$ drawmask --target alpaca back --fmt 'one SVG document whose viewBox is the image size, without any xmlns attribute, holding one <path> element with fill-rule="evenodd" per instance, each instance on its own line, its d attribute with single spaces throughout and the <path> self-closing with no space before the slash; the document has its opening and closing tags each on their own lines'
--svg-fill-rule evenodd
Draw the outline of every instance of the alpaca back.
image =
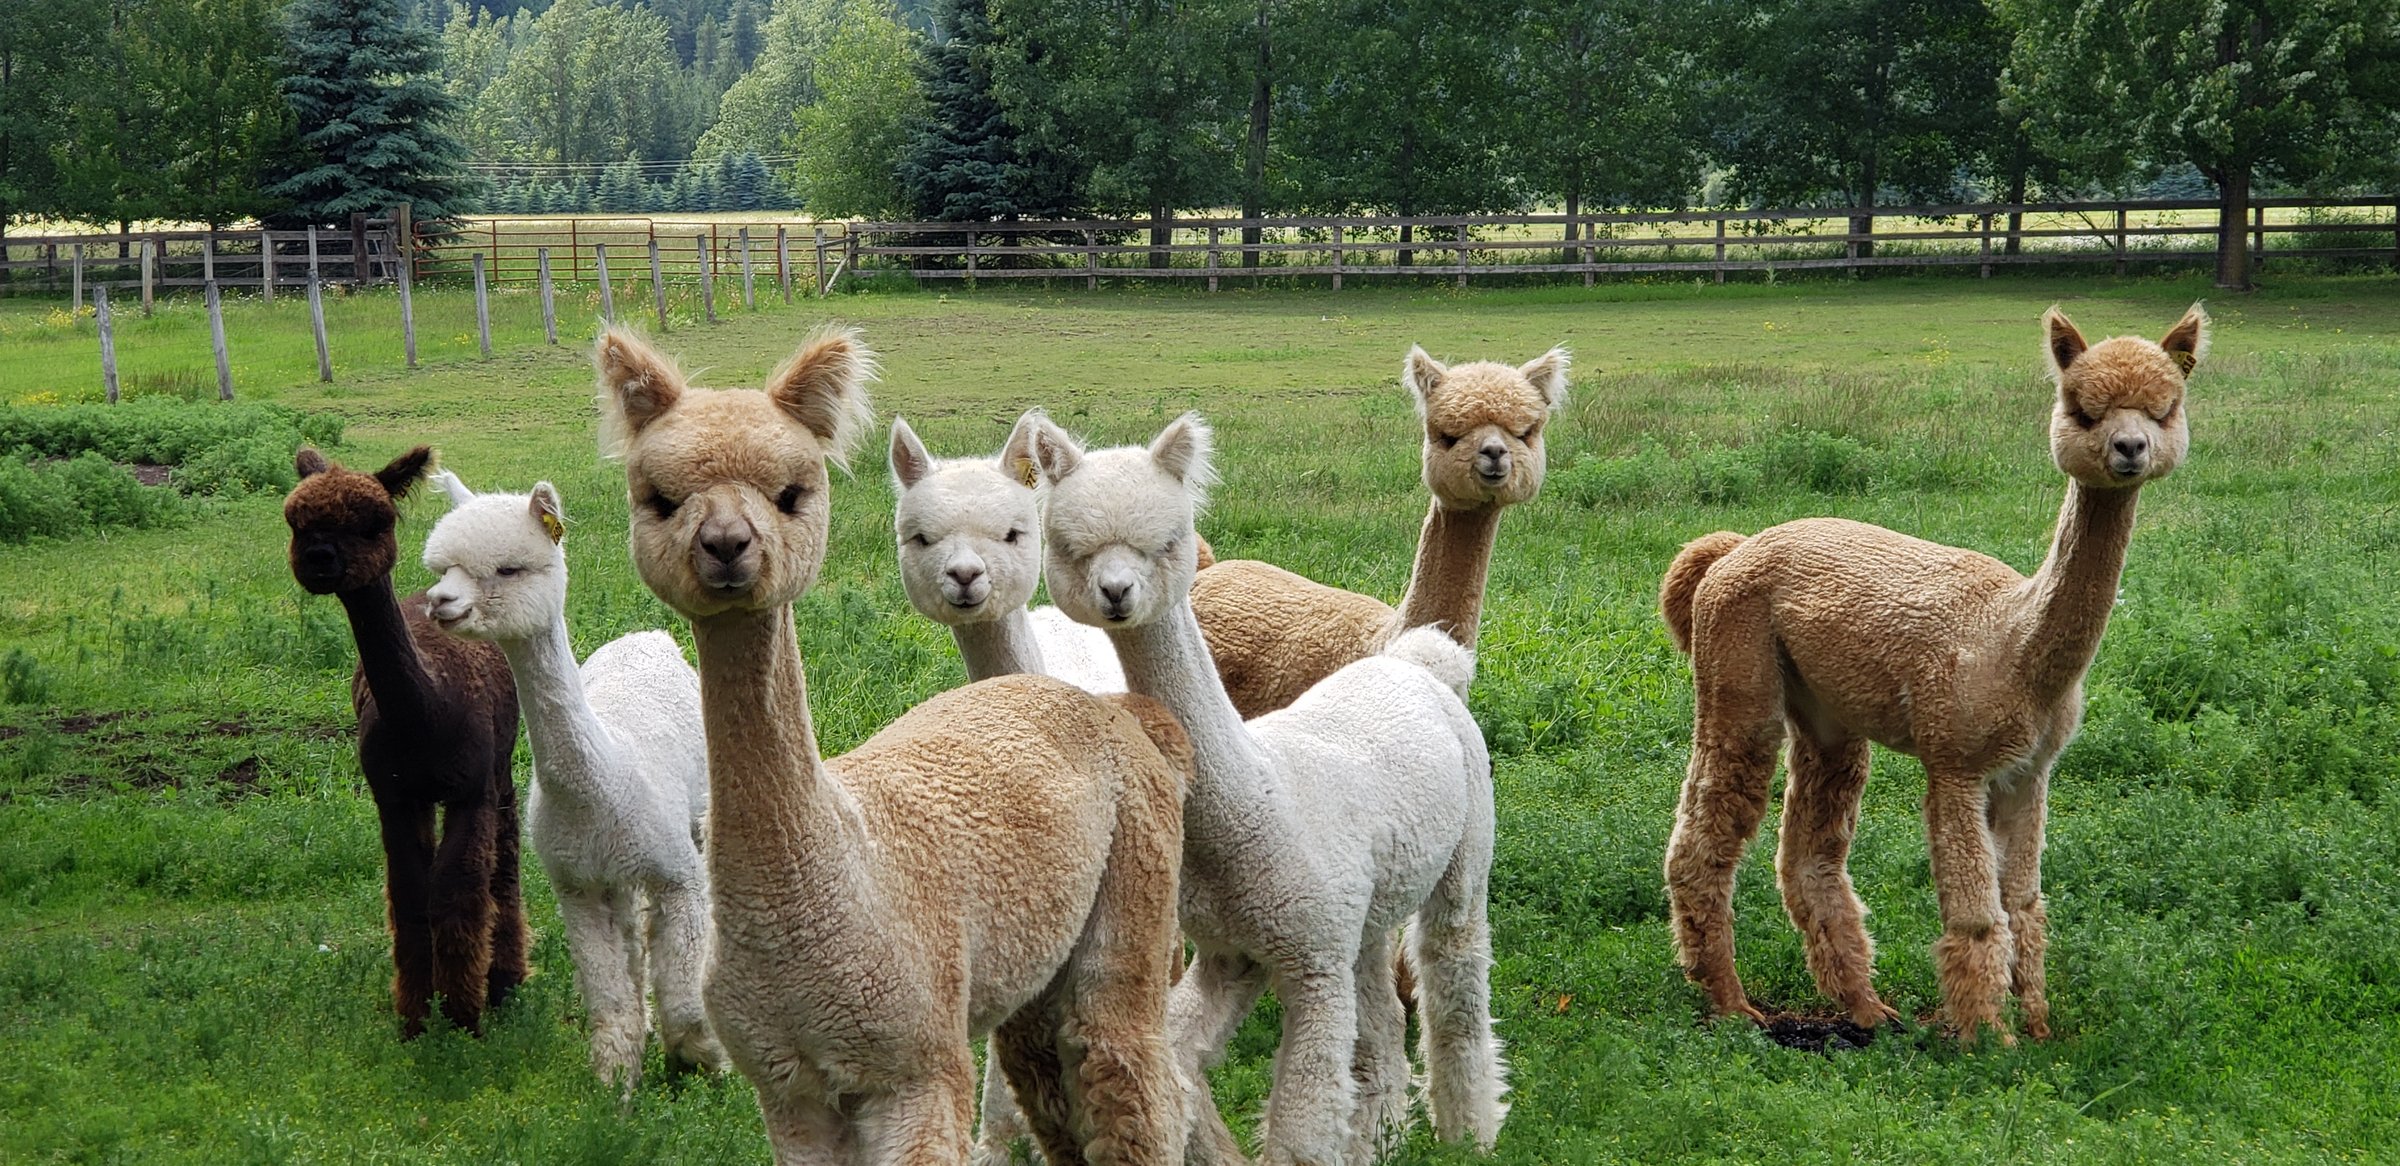
<svg viewBox="0 0 2400 1166">
<path fill-rule="evenodd" d="M 547 865 L 586 877 L 606 879 L 696 870 L 708 803 L 706 756 L 697 676 L 670 635 L 654 630 L 627 635 L 596 650 L 579 668 L 586 702 L 604 738 L 576 757 L 537 758 L 531 813 L 538 846 Z M 599 771 L 582 772 L 589 757 Z"/>
<path fill-rule="evenodd" d="M 1114 646 L 1101 629 L 1076 622 L 1055 607 L 1045 606 L 1029 610 L 1031 626 L 1042 653 L 1043 672 L 1094 694 L 1126 693 L 1128 686 Z"/>
<path fill-rule="evenodd" d="M 621 637 L 594 651 L 581 668 L 588 701 L 597 719 L 610 730 L 626 758 L 636 764 L 638 777 L 683 810 L 683 817 L 696 828 L 705 819 L 708 801 L 705 738 L 702 729 L 699 678 L 674 639 L 664 631 L 648 630 Z"/>
</svg>

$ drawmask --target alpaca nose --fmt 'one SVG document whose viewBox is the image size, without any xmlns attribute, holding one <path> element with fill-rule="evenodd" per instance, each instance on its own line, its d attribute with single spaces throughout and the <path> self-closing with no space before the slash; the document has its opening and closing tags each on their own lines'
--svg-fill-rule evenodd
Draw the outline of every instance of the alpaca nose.
<svg viewBox="0 0 2400 1166">
<path fill-rule="evenodd" d="M 2148 444 L 2147 437 L 2138 433 L 2116 437 L 2112 442 L 2112 448 L 2119 457 L 2130 461 L 2139 459 L 2146 453 Z"/>
<path fill-rule="evenodd" d="M 1486 440 L 1479 449 L 1477 457 L 1477 472 L 1488 481 L 1496 482 L 1507 477 L 1510 467 L 1510 456 L 1506 446 L 1497 437 Z"/>
<path fill-rule="evenodd" d="M 970 587 L 986 573 L 980 566 L 964 565 L 949 568 L 946 573 L 959 587 L 962 591 Z"/>
<path fill-rule="evenodd" d="M 713 558 L 722 564 L 730 565 L 738 561 L 751 545 L 754 532 L 748 523 L 737 519 L 723 522 L 712 521 L 703 527 L 698 537 L 701 547 Z"/>
<path fill-rule="evenodd" d="M 1113 618 L 1121 618 L 1126 610 L 1133 585 L 1130 581 L 1116 584 L 1103 583 L 1098 586 L 1108 614 Z"/>
</svg>

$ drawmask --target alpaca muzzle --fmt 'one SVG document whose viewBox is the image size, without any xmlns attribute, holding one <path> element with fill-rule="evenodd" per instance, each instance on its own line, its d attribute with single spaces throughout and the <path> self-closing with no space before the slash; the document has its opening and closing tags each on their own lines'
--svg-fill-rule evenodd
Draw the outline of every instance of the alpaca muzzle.
<svg viewBox="0 0 2400 1166">
<path fill-rule="evenodd" d="M 703 523 L 695 535 L 692 552 L 693 569 L 700 581 L 712 590 L 730 592 L 745 590 L 755 584 L 761 571 L 755 529 L 744 517 L 736 516 L 712 517 Z"/>
</svg>

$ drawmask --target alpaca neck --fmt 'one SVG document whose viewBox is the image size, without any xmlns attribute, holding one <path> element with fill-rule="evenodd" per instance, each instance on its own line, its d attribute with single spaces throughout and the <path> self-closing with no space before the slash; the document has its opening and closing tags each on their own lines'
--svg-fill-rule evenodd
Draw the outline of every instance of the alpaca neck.
<svg viewBox="0 0 2400 1166">
<path fill-rule="evenodd" d="M 2023 640 L 2027 679 L 2036 692 L 2054 695 L 2079 682 L 2092 663 L 2115 600 L 2134 521 L 2138 490 L 2134 488 L 2095 489 L 2071 482 L 2047 560 L 2026 585 L 2027 606 Z"/>
<path fill-rule="evenodd" d="M 1000 620 L 951 625 L 951 632 L 960 652 L 969 682 L 1016 674 L 1044 674 L 1044 660 L 1027 611 L 1021 606 L 1008 612 Z"/>
<path fill-rule="evenodd" d="M 858 951 L 882 940 L 875 936 L 878 907 L 857 897 L 869 884 L 852 868 L 870 846 L 856 804 L 823 768 L 810 716 L 804 672 L 788 604 L 765 611 L 738 611 L 694 619 L 711 798 L 706 852 L 718 918 L 729 937 L 756 935 L 766 944 L 787 945 L 784 958 L 818 949 Z"/>
<path fill-rule="evenodd" d="M 613 747 L 613 737 L 590 709 L 562 614 L 534 637 L 497 641 L 510 664 L 536 765 L 535 776 L 548 794 L 570 797 L 589 797 L 597 793 Z"/>
<path fill-rule="evenodd" d="M 1399 607 L 1399 625 L 1402 629 L 1440 623 L 1453 640 L 1472 651 L 1475 647 L 1490 561 L 1503 508 L 1493 504 L 1469 511 L 1449 508 L 1436 499 L 1426 516 L 1409 587 Z"/>
<path fill-rule="evenodd" d="M 1188 836 L 1195 840 L 1226 836 L 1216 825 L 1240 818 L 1255 819 L 1257 805 L 1271 795 L 1271 761 L 1247 728 L 1225 690 L 1189 602 L 1178 603 L 1164 618 L 1137 626 L 1106 629 L 1120 659 L 1129 690 L 1160 702 L 1182 723 L 1194 746 L 1196 777 L 1187 801 Z"/>
<path fill-rule="evenodd" d="M 431 683 L 387 574 L 366 586 L 338 593 L 350 623 L 359 654 L 360 668 L 379 714 L 387 722 L 422 722 L 428 717 Z"/>
</svg>

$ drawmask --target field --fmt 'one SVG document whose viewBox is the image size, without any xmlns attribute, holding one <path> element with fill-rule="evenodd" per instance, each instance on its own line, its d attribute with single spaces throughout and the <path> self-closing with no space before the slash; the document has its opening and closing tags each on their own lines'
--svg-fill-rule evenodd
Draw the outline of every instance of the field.
<svg viewBox="0 0 2400 1166">
<path fill-rule="evenodd" d="M 2192 386 L 2193 448 L 2184 469 L 2148 489 L 2116 616 L 2090 679 L 2087 725 L 2055 778 L 2048 863 L 2055 1041 L 1961 1048 L 1932 1027 L 1934 918 L 1913 760 L 1879 752 L 1853 867 L 1880 943 L 1879 986 L 1914 1025 L 1863 1048 L 1813 1053 L 1704 1016 L 1670 956 L 1659 865 L 1689 744 L 1690 681 L 1654 613 L 1656 578 L 1684 539 L 1835 513 L 2038 565 L 2064 484 L 2048 463 L 2036 317 L 2057 301 L 2092 335 L 2162 332 L 2206 286 L 2197 278 L 1928 280 L 1492 290 L 855 294 L 676 326 L 662 343 L 713 385 L 755 384 L 821 318 L 857 322 L 886 357 L 879 415 L 905 414 L 938 454 L 991 450 L 1030 404 L 1100 442 L 1142 440 L 1187 407 L 1217 423 L 1225 484 L 1201 526 L 1223 557 L 1261 557 L 1338 585 L 1397 599 L 1425 504 L 1399 359 L 1413 341 L 1446 359 L 1528 358 L 1561 341 L 1576 351 L 1573 399 L 1551 432 L 1549 483 L 1503 524 L 1473 704 L 1497 758 L 1496 1006 L 1515 1072 L 1498 1162 L 2379 1162 L 2400 1156 L 2400 614 L 2400 280 L 2283 276 L 2268 291 L 2215 303 L 2216 347 Z M 447 1030 L 397 1043 L 374 820 L 349 747 L 351 642 L 337 606 L 291 582 L 276 498 L 202 501 L 187 526 L 0 547 L 0 645 L 17 650 L 0 694 L 0 1162 L 764 1162 L 750 1087 L 731 1079 L 649 1085 L 628 1114 L 590 1077 L 556 907 L 529 857 L 537 975 L 480 1042 Z M 570 516 L 571 619 L 579 652 L 638 627 L 682 627 L 628 569 L 622 475 L 597 459 L 584 350 L 544 347 L 529 294 L 499 297 L 495 360 L 478 361 L 464 294 L 429 290 L 419 301 L 427 367 L 403 373 L 387 296 L 332 299 L 338 382 L 322 387 L 297 301 L 230 309 L 240 394 L 345 417 L 341 462 L 370 467 L 421 441 L 478 489 L 558 483 Z M 962 680 L 948 636 L 909 610 L 895 575 L 880 439 L 836 489 L 831 560 L 798 619 L 825 749 L 846 750 L 907 707 Z M 39 301 L 0 301 L 0 402 L 91 398 L 99 385 L 89 326 Z M 1771 820 L 1741 874 L 1738 941 L 1745 981 L 1763 1002 L 1822 1011 L 1773 888 Z M 214 395 L 204 321 L 179 301 L 119 335 L 133 391 Z M 1250 1020 L 1216 1091 L 1241 1130 L 1256 1121 L 1275 1036 L 1272 1007 Z M 401 525 L 404 588 L 426 583 L 414 557 L 441 504 L 417 499 Z M 1470 1161 L 1418 1132 L 1398 1162 Z M 589 305 L 561 311 L 570 336 L 588 336 Z"/>
</svg>

